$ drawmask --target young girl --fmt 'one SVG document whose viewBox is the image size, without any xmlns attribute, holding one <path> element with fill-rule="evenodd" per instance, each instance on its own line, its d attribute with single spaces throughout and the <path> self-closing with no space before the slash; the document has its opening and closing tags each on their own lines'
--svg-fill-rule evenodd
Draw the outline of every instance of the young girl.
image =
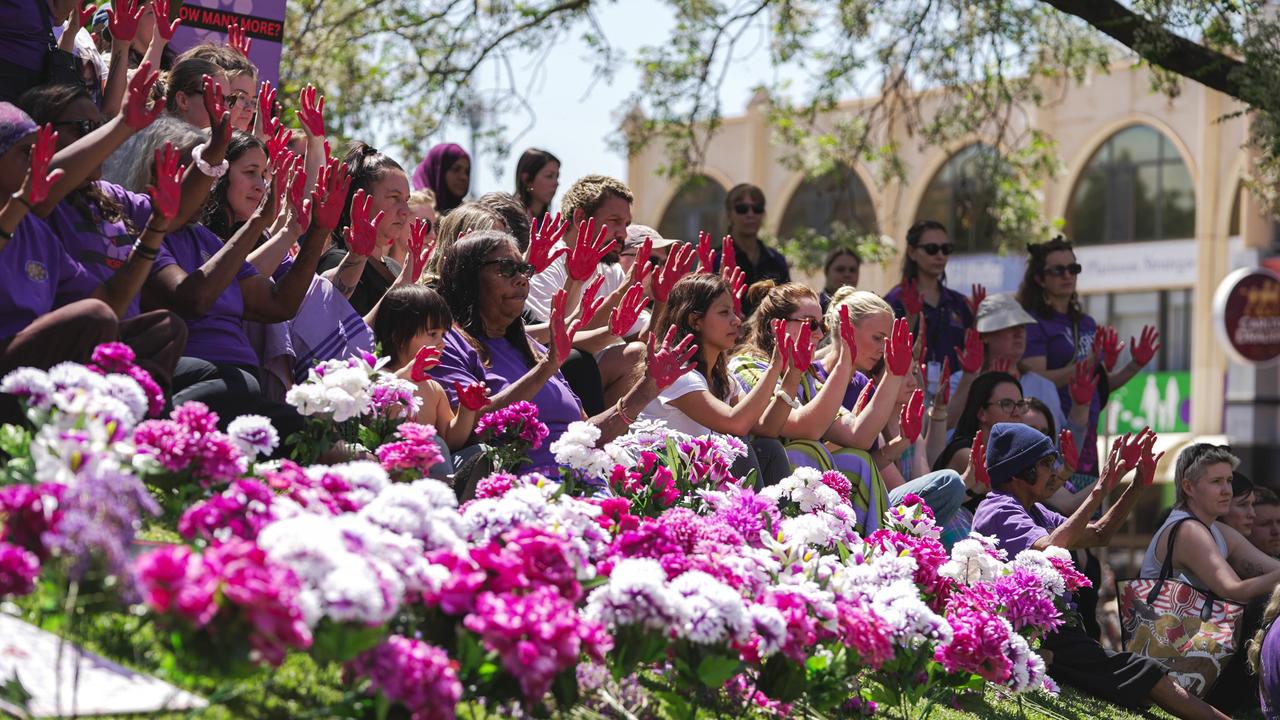
<svg viewBox="0 0 1280 720">
<path fill-rule="evenodd" d="M 397 376 L 416 382 L 422 403 L 416 419 L 418 423 L 435 426 L 442 454 L 447 461 L 433 467 L 431 475 L 446 474 L 452 471 L 450 451 L 459 449 L 465 445 L 477 420 L 478 412 L 460 401 L 456 415 L 443 388 L 436 380 L 425 376 L 425 371 L 436 365 L 435 361 L 418 361 L 418 354 L 425 348 L 443 348 L 445 334 L 453 324 L 452 314 L 445 299 L 434 290 L 423 285 L 398 285 L 387 292 L 378 309 L 374 323 L 374 333 L 384 352 L 391 358 L 390 366 Z M 415 378 L 415 365 L 420 370 L 421 381 Z"/>
</svg>

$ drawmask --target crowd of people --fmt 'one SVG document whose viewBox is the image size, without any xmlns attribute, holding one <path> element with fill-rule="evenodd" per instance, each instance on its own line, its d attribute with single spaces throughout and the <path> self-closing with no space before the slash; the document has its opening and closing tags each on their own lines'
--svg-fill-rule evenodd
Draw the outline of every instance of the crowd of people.
<svg viewBox="0 0 1280 720">
<path fill-rule="evenodd" d="M 556 206 L 562 164 L 550 151 L 529 149 L 516 162 L 514 192 L 472 196 L 470 157 L 459 144 L 436 144 L 413 169 L 362 141 L 335 156 L 325 132 L 324 98 L 308 86 L 296 101 L 297 131 L 287 128 L 275 88 L 258 80 L 242 34 L 229 46 L 204 44 L 176 55 L 166 48 L 176 26 L 166 0 L 117 2 L 103 21 L 68 0 L 38 1 L 39 13 L 1 29 L 0 208 L 0 370 L 87 360 L 95 345 L 117 339 L 129 344 L 175 404 L 198 399 L 227 420 L 249 413 L 268 416 L 286 439 L 304 420 L 283 397 L 317 362 L 378 350 L 393 372 L 415 383 L 422 401 L 417 421 L 433 426 L 446 461 L 437 468 L 464 496 L 486 469 L 474 427 L 482 414 L 523 400 L 535 403 L 551 437 L 529 457 L 529 471 L 556 466 L 549 445 L 575 421 L 589 420 L 607 440 L 644 421 L 692 435 L 716 433 L 741 439 L 747 451 L 734 470 L 761 485 L 774 484 L 800 466 L 839 472 L 849 480 L 862 532 L 876 531 L 888 510 L 911 494 L 924 498 L 951 544 L 975 530 L 995 537 L 1010 557 L 1025 547 L 1066 547 L 1098 586 L 1099 564 L 1088 548 L 1105 545 L 1156 475 L 1155 435 L 1122 438 L 1100 456 L 1097 419 L 1109 395 L 1153 360 L 1160 334 L 1150 326 L 1126 343 L 1082 309 L 1076 290 L 1082 268 L 1065 237 L 1032 244 L 1017 295 L 964 294 L 947 285 L 946 266 L 955 246 L 944 224 L 924 219 L 907 230 L 900 282 L 883 297 L 857 287 L 861 259 L 851 247 L 830 251 L 821 293 L 793 280 L 785 257 L 762 238 L 767 202 L 762 189 L 743 182 L 726 195 L 727 237 L 677 240 L 632 220 L 633 193 L 622 180 L 580 170 Z M 1195 445 L 1176 459 L 1177 504 L 1153 540 L 1142 569 L 1150 577 L 1168 563 L 1188 583 L 1252 607 L 1250 632 L 1264 623 L 1263 604 L 1280 576 L 1280 499 L 1234 472 L 1237 461 L 1226 449 Z M 1250 695 L 1238 690 L 1257 679 L 1242 670 L 1207 704 L 1170 681 L 1154 661 L 1100 645 L 1095 593 L 1076 598 L 1085 623 L 1049 636 L 1050 674 L 1091 693 L 1133 707 L 1154 701 L 1182 717 L 1220 717 Z M 16 401 L 0 397 L 3 421 L 21 422 Z M 1103 513 L 1103 502 L 1131 471 L 1135 475 Z M 1253 666 L 1277 662 L 1271 641 Z M 1191 518 L 1175 544 L 1164 532 Z"/>
</svg>

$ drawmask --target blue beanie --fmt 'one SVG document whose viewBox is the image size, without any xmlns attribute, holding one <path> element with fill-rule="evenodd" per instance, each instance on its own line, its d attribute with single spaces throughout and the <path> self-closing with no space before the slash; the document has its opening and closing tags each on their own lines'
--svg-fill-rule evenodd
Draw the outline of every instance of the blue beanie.
<svg viewBox="0 0 1280 720">
<path fill-rule="evenodd" d="M 1056 454 L 1056 449 L 1052 441 L 1037 430 L 1027 425 L 1019 423 L 999 423 L 992 427 L 987 448 L 986 461 L 989 478 L 993 487 L 1007 483 L 1016 475 L 1031 468 L 1044 457 Z"/>
</svg>

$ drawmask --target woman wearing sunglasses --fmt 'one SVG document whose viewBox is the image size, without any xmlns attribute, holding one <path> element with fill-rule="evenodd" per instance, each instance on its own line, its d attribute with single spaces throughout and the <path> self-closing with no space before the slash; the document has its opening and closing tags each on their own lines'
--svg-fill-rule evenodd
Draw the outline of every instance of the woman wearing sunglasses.
<svg viewBox="0 0 1280 720">
<path fill-rule="evenodd" d="M 765 210 L 765 196 L 760 187 L 747 183 L 741 183 L 730 189 L 726 197 L 726 208 L 728 220 L 728 234 L 733 237 L 737 264 L 743 271 L 748 285 L 767 279 L 780 283 L 791 282 L 790 271 L 785 257 L 778 251 L 765 245 L 759 237 L 763 227 Z M 744 302 L 744 313 L 749 314 L 752 308 Z"/>
<path fill-rule="evenodd" d="M 943 359 L 949 358 L 951 368 L 959 368 L 957 351 L 964 346 L 965 331 L 973 325 L 973 316 L 968 302 L 964 295 L 946 286 L 946 267 L 954 246 L 944 225 L 932 220 L 921 220 L 912 225 L 907 232 L 907 245 L 903 260 L 900 283 L 886 294 L 885 298 L 899 317 L 908 317 L 916 334 L 920 332 L 916 316 L 917 308 L 924 321 L 927 353 L 925 359 L 929 364 L 929 377 L 935 379 L 940 376 Z"/>
</svg>

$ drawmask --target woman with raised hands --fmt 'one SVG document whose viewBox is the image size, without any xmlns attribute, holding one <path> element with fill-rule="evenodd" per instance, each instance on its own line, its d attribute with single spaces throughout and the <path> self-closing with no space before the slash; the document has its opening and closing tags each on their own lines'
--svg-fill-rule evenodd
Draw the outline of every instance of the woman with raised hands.
<svg viewBox="0 0 1280 720">
<path fill-rule="evenodd" d="M 513 238 L 505 233 L 491 230 L 469 233 L 448 251 L 440 268 L 439 293 L 448 303 L 455 325 L 446 333 L 440 360 L 429 372 L 443 387 L 455 411 L 470 394 L 458 391 L 476 383 L 485 383 L 491 395 L 483 407 L 490 412 L 519 401 L 530 401 L 538 407 L 540 420 L 548 426 L 550 437 L 530 454 L 531 468 L 557 466 L 548 445 L 562 434 L 572 421 L 587 420 L 601 429 L 601 444 L 623 433 L 656 394 L 682 374 L 692 354 L 688 341 L 679 346 L 672 338 L 650 343 L 645 373 L 635 380 L 630 391 L 600 414 L 587 418 L 578 400 L 559 371 L 571 348 L 572 331 L 585 320 L 570 321 L 564 295 L 559 293 L 553 306 L 551 342 L 542 347 L 525 332 L 522 316 L 533 267 L 525 261 Z M 466 449 L 459 453 L 459 463 L 468 458 Z M 592 313 L 599 302 L 594 300 L 587 304 Z"/>
<path fill-rule="evenodd" d="M 149 189 L 155 202 L 147 227 L 134 244 L 131 260 L 122 271 L 103 280 L 95 279 L 66 250 L 51 228 L 29 211 L 44 202 L 67 171 L 50 169 L 58 138 L 50 125 L 40 129 L 23 111 L 7 103 L 0 103 L 0 191 L 6 199 L 0 214 L 0 310 L 0 375 L 22 365 L 47 368 L 61 361 L 87 362 L 97 344 L 121 339 L 132 346 L 158 381 L 166 384 L 185 339 L 185 326 L 169 313 L 151 313 L 124 319 L 159 248 L 166 227 L 177 210 L 179 170 L 173 153 L 166 153 L 159 163 L 168 172 Z M 4 396 L 0 409 L 5 421 L 21 421 L 12 397 Z M 76 155 L 74 145 L 63 152 Z M 80 172 L 73 162 L 67 166 Z M 77 144 L 94 141 L 82 138 Z"/>
</svg>

